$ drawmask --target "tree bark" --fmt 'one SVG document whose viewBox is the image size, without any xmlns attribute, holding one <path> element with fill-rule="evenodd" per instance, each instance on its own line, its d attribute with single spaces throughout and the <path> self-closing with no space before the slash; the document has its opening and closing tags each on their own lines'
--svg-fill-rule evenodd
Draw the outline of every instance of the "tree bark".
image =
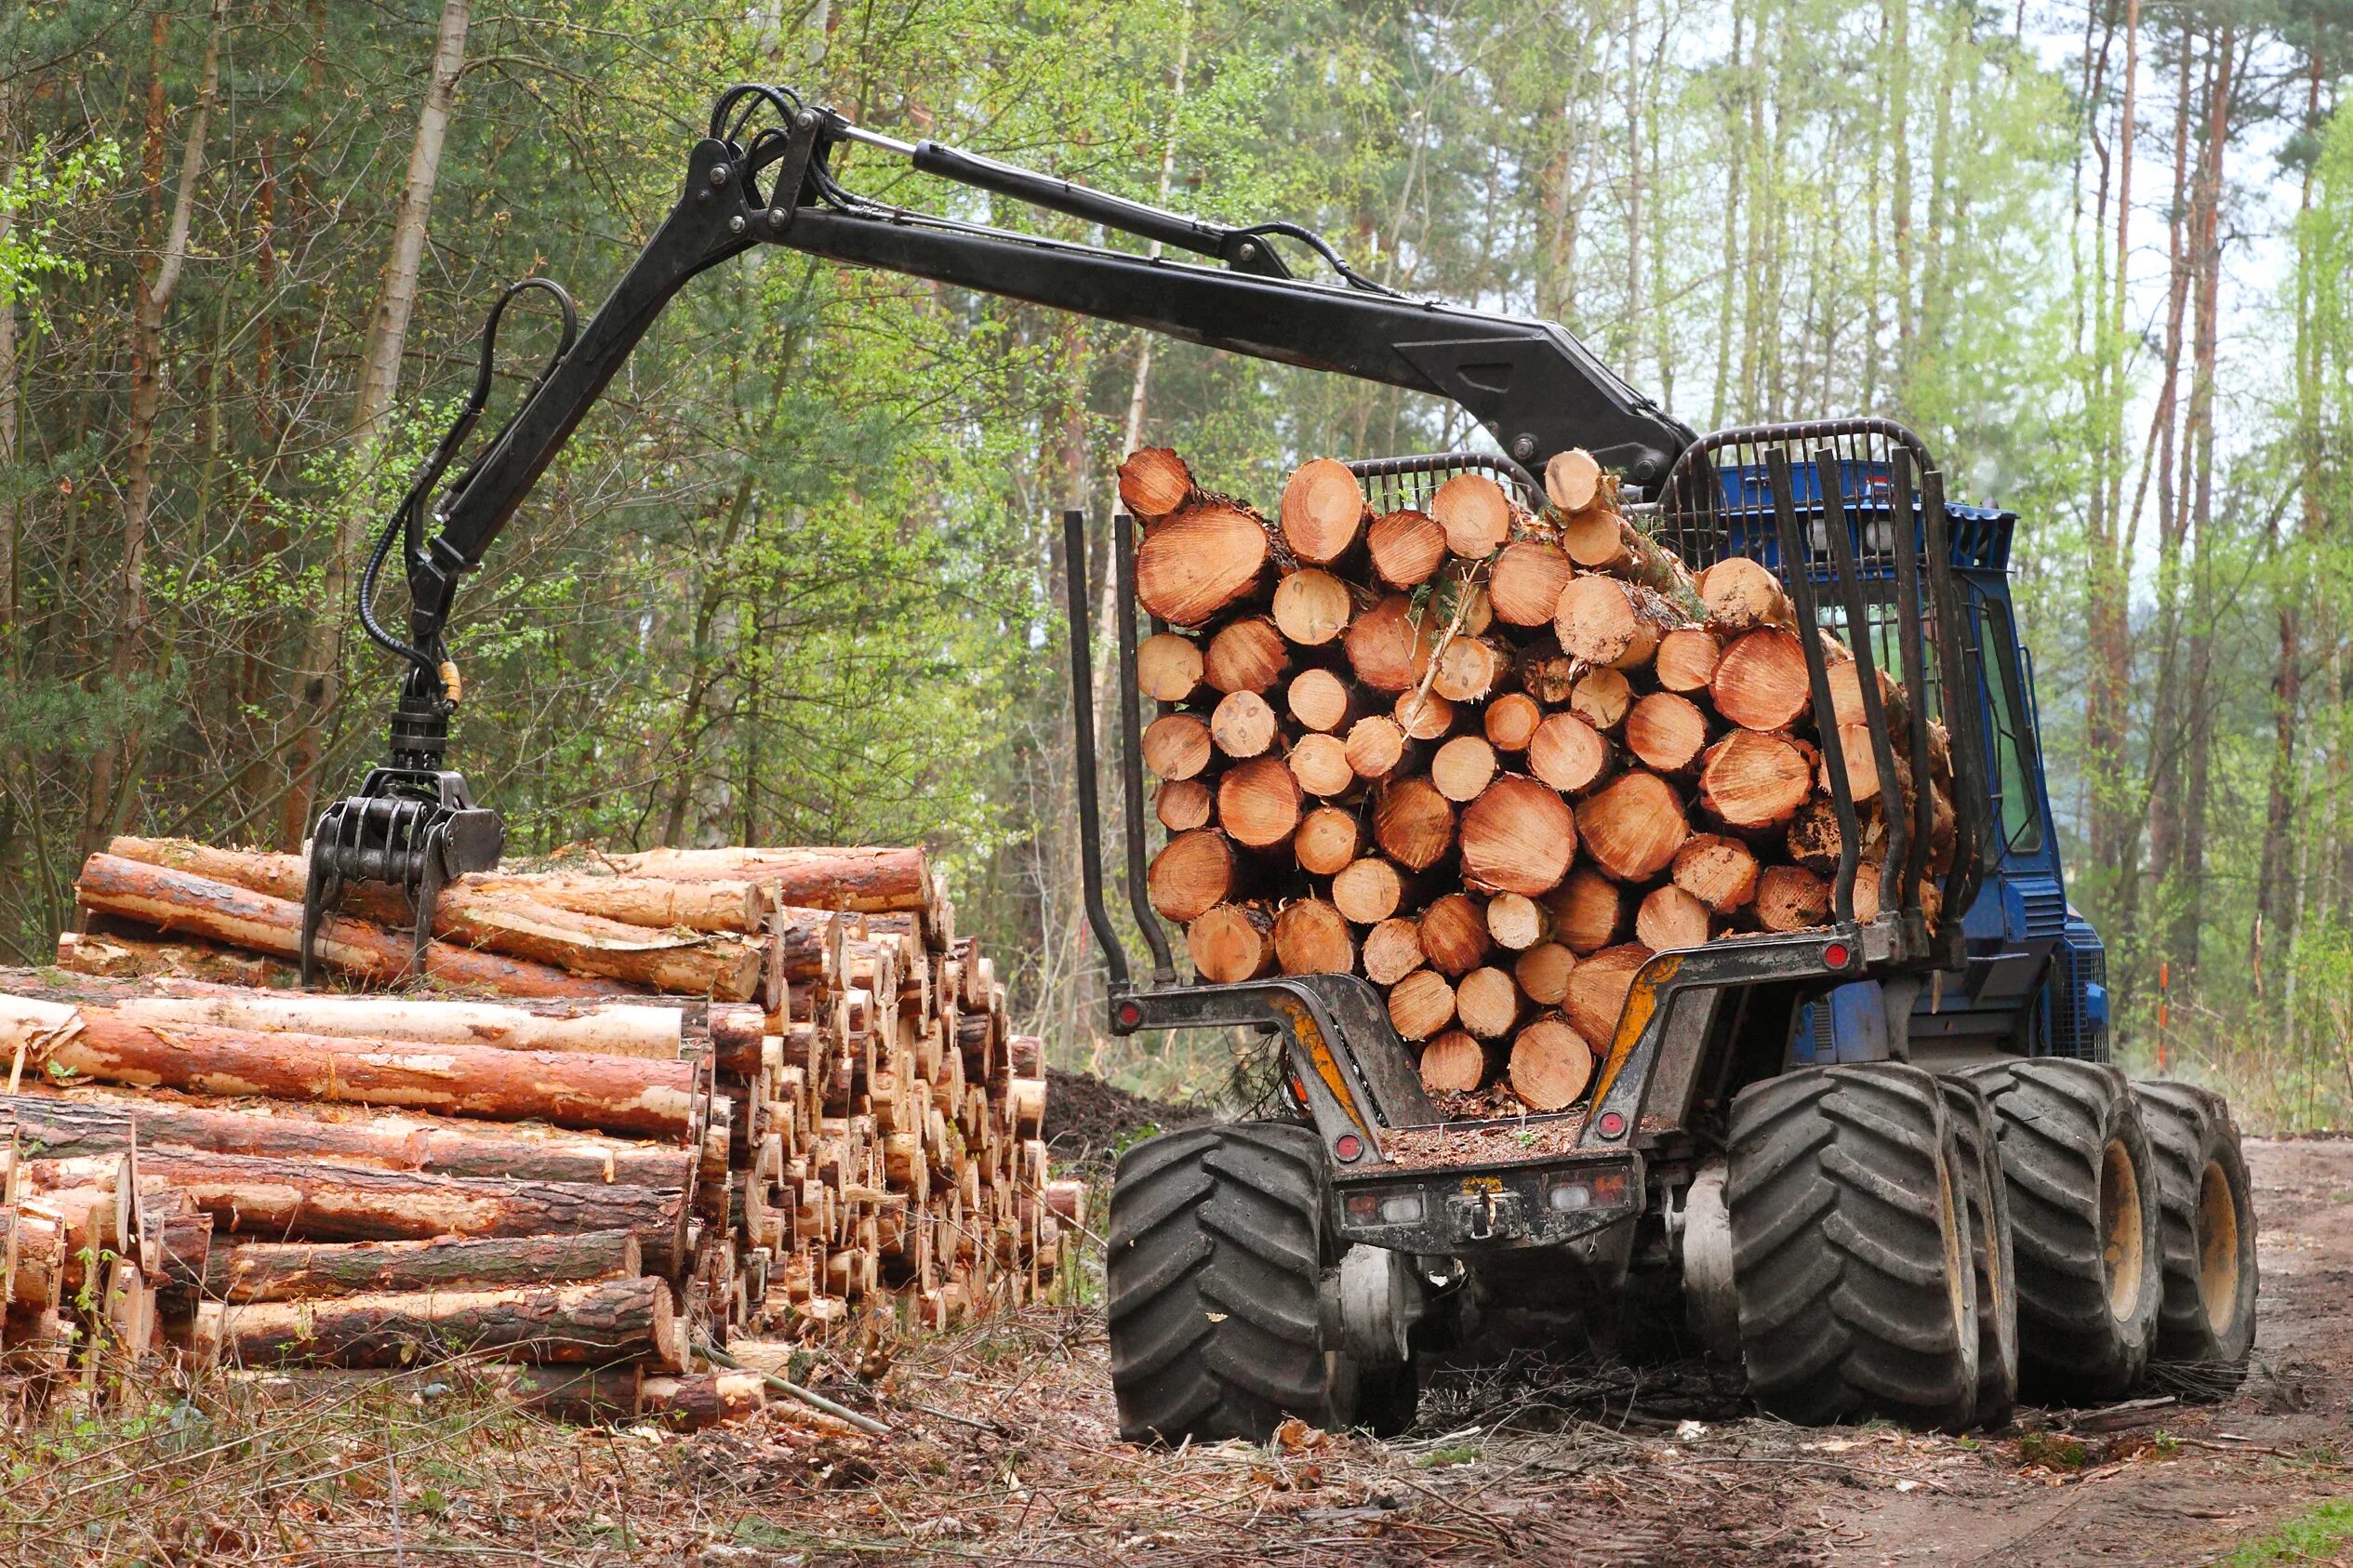
<svg viewBox="0 0 2353 1568">
<path fill-rule="evenodd" d="M 587 1283 L 638 1277 L 642 1269 L 639 1241 L 626 1229 L 509 1238 L 436 1237 L 419 1241 L 303 1243 L 244 1242 L 214 1247 L 206 1260 L 203 1287 L 206 1297 L 227 1303 L 309 1300 L 360 1295 L 510 1285 Z"/>
<path fill-rule="evenodd" d="M 359 1296 L 317 1302 L 198 1305 L 193 1346 L 203 1361 L 250 1366 L 295 1365 L 383 1368 L 403 1365 L 420 1354 L 455 1351 L 542 1363 L 589 1363 L 631 1360 L 674 1372 L 685 1363 L 684 1330 L 663 1281 L 641 1279 L 577 1285 Z"/>
</svg>

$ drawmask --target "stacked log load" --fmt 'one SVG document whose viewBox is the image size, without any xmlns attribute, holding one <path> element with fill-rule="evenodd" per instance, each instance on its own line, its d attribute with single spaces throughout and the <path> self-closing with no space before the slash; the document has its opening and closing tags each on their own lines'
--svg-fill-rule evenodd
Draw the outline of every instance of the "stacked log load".
<svg viewBox="0 0 2353 1568">
<path fill-rule="evenodd" d="M 1757 562 L 1729 557 L 1696 577 L 1620 508 L 1617 481 L 1580 450 L 1552 459 L 1536 513 L 1484 473 L 1456 472 L 1418 509 L 1376 514 L 1346 465 L 1318 458 L 1292 472 L 1274 519 L 1199 485 L 1177 453 L 1147 447 L 1121 466 L 1121 498 L 1144 528 L 1136 557 L 1137 595 L 1152 629 L 1137 648 L 1138 685 L 1159 706 L 1141 739 L 1165 842 L 1147 871 L 1152 907 L 1181 925 L 1199 977 L 1230 983 L 1270 973 L 1355 972 L 1375 984 L 1441 1107 L 1454 1116 L 1562 1111 L 1580 1101 L 1637 971 L 1654 951 L 1827 923 L 1841 837 L 1819 750 L 1801 630 L 1778 578 Z M 1856 914 L 1877 915 L 1886 833 L 1857 664 L 1837 638 L 1820 631 L 1860 831 Z M 1949 767 L 1934 728 L 1931 876 L 1948 869 L 1952 841 Z M 1901 735 L 1905 693 L 1882 673 L 1879 696 Z M 1934 923 L 1937 888 L 1923 879 L 1920 899 Z"/>
<path fill-rule="evenodd" d="M 1045 1087 L 1037 1041 L 1012 1034 L 991 963 L 954 924 L 920 850 L 662 850 L 466 878 L 445 891 L 419 979 L 397 897 L 329 917 L 320 945 L 341 994 L 292 992 L 305 867 L 299 857 L 125 837 L 87 861 L 76 888 L 86 930 L 60 937 L 57 971 L 0 971 L 0 1131 L 9 1306 L 0 1352 L 21 1370 L 58 1372 L 81 1347 L 140 1355 L 166 1348 L 254 1367 L 390 1365 L 428 1344 L 573 1371 L 518 1385 L 566 1409 L 610 1404 L 622 1380 L 644 1405 L 688 1419 L 742 1403 L 741 1374 L 689 1375 L 696 1344 L 741 1333 L 796 1332 L 880 1307 L 930 1326 L 1031 1298 L 1051 1282 L 1082 1188 L 1050 1179 L 1042 1136 Z"/>
</svg>

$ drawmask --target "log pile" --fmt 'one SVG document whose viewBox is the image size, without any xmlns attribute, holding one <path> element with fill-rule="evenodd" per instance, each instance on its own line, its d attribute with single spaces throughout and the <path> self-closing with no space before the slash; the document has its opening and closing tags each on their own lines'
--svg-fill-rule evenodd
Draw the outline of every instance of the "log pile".
<svg viewBox="0 0 2353 1568">
<path fill-rule="evenodd" d="M 1141 693 L 1158 705 L 1140 739 L 1165 841 L 1147 871 L 1153 909 L 1181 925 L 1199 977 L 1230 983 L 1271 973 L 1356 972 L 1383 991 L 1397 1032 L 1418 1051 L 1423 1082 L 1451 1116 L 1561 1111 L 1579 1102 L 1614 1032 L 1633 976 L 1654 951 L 1827 923 L 1841 845 L 1794 608 L 1771 570 L 1735 556 L 1696 577 L 1620 511 L 1617 483 L 1581 450 L 1553 459 L 1536 512 L 1481 472 L 1448 477 L 1420 509 L 1376 514 L 1346 465 L 1317 458 L 1292 473 L 1273 518 L 1200 486 L 1177 453 L 1147 447 L 1121 467 L 1122 500 L 1143 526 L 1136 559 L 1137 597 L 1151 629 L 1137 651 Z M 1865 697 L 1850 650 L 1822 632 L 1845 766 L 1861 817 L 1856 914 L 1877 915 L 1886 838 Z M 1936 730 L 1931 876 L 1947 870 L 1952 844 L 1951 780 Z M 1900 737 L 1905 694 L 1882 674 L 1877 695 Z M 1920 897 L 1933 924 L 1938 893 L 1924 880 Z M 1914 785 L 1897 747 L 1908 807 Z"/>
<path fill-rule="evenodd" d="M 57 971 L 0 971 L 0 1133 L 9 1302 L 0 1362 L 57 1375 L 86 1349 L 275 1368 L 392 1366 L 426 1345 L 596 1376 L 523 1381 L 554 1408 L 609 1403 L 625 1374 L 632 1407 L 691 1422 L 747 1405 L 738 1374 L 696 1371 L 695 1345 L 749 1334 L 795 1334 L 878 1308 L 931 1326 L 1032 1298 L 1052 1281 L 1083 1190 L 1047 1171 L 1039 1043 L 1010 1031 L 1004 989 L 914 849 L 653 851 L 463 879 L 444 893 L 422 977 L 413 977 L 398 898 L 330 917 L 322 942 L 339 993 L 291 990 L 303 887 L 301 857 L 124 837 L 86 862 L 76 888 L 85 929 L 60 937 Z"/>
</svg>

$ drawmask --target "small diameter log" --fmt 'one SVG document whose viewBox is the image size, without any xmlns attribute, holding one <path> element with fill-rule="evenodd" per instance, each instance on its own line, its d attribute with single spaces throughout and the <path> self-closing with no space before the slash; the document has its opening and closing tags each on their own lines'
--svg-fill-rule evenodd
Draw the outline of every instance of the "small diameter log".
<svg viewBox="0 0 2353 1568">
<path fill-rule="evenodd" d="M 1494 748 L 1481 736 L 1465 735 L 1453 737 L 1440 747 L 1430 761 L 1429 777 L 1441 793 L 1458 804 L 1466 804 L 1479 798 L 1496 776 L 1497 763 Z"/>
<path fill-rule="evenodd" d="M 1426 870 L 1444 857 L 1454 844 L 1456 821 L 1453 805 L 1426 778 L 1409 778 L 1383 783 L 1379 791 L 1374 820 L 1376 841 L 1389 858 L 1410 870 Z"/>
<path fill-rule="evenodd" d="M 1403 594 L 1392 594 L 1355 617 L 1343 636 L 1344 652 L 1358 680 L 1377 692 L 1399 693 L 1416 685 L 1427 671 L 1432 649 L 1428 630 L 1416 622 L 1411 603 Z"/>
<path fill-rule="evenodd" d="M 69 973 L 122 979 L 163 977 L 257 988 L 293 989 L 299 984 L 299 971 L 293 963 L 203 941 L 168 941 L 131 937 L 119 932 L 78 933 L 60 933 L 54 955 L 57 967 Z"/>
<path fill-rule="evenodd" d="M 1426 1040 L 1444 1030 L 1455 1017 L 1455 988 L 1445 976 L 1427 967 L 1413 971 L 1391 986 L 1386 1002 L 1391 1024 L 1402 1040 Z"/>
<path fill-rule="evenodd" d="M 1756 917 L 1763 930 L 1784 932 L 1801 930 L 1827 924 L 1831 912 L 1831 884 L 1825 877 L 1798 866 L 1767 865 L 1760 873 L 1755 903 Z"/>
<path fill-rule="evenodd" d="M 1278 718 L 1271 705 L 1255 691 L 1243 690 L 1231 693 L 1220 699 L 1212 713 L 1210 725 L 1213 741 L 1220 752 L 1231 758 L 1245 760 L 1261 756 L 1274 744 L 1278 731 Z"/>
<path fill-rule="evenodd" d="M 1513 964 L 1513 976 L 1522 991 L 1533 1002 L 1541 1006 L 1557 1006 L 1565 995 L 1568 978 L 1575 967 L 1576 956 L 1567 948 L 1554 941 L 1536 944 L 1519 954 Z"/>
<path fill-rule="evenodd" d="M 1123 502 L 1134 515 L 1148 521 L 1160 519 L 1178 511 L 1192 499 L 1197 490 L 1188 466 L 1176 453 L 1166 447 L 1144 447 L 1129 454 L 1117 470 L 1119 493 Z"/>
<path fill-rule="evenodd" d="M 1685 695 L 1708 690 L 1721 655 L 1721 645 L 1715 634 L 1703 628 L 1682 627 L 1664 635 L 1654 658 L 1653 671 L 1662 690 Z"/>
<path fill-rule="evenodd" d="M 1477 901 L 1462 894 L 1449 894 L 1433 900 L 1423 913 L 1418 924 L 1419 944 L 1429 964 L 1448 977 L 1461 977 L 1481 963 L 1490 948 L 1482 909 Z"/>
<path fill-rule="evenodd" d="M 1503 549 L 1489 570 L 1488 591 L 1496 618 L 1509 626 L 1533 628 L 1550 626 L 1561 594 L 1575 576 L 1569 559 L 1560 547 L 1545 539 L 1530 538 L 1517 540 Z"/>
<path fill-rule="evenodd" d="M 616 870 L 625 874 L 698 880 L 750 880 L 766 889 L 778 905 L 800 909 L 873 913 L 910 913 L 936 921 L 940 899 L 924 852 L 918 846 L 733 847 L 711 849 L 658 849 L 611 857 Z"/>
<path fill-rule="evenodd" d="M 1185 701 L 1195 694 L 1203 681 L 1204 660 L 1200 644 L 1191 638 L 1176 632 L 1161 632 L 1145 637 L 1138 644 L 1137 656 L 1138 686 L 1143 696 L 1156 701 L 1173 703 Z"/>
<path fill-rule="evenodd" d="M 1650 950 L 1639 944 L 1625 944 L 1602 950 L 1581 961 L 1569 977 L 1562 1010 L 1569 1025 L 1596 1050 L 1606 1053 L 1615 1039 L 1621 1012 L 1635 975 L 1651 956 Z"/>
<path fill-rule="evenodd" d="M 1348 922 L 1333 904 L 1312 897 L 1291 901 L 1276 915 L 1273 936 L 1277 965 L 1283 974 L 1350 973 L 1355 969 L 1356 945 Z"/>
<path fill-rule="evenodd" d="M 1492 479 L 1478 473 L 1460 473 L 1444 482 L 1430 498 L 1429 513 L 1444 531 L 1448 549 L 1456 556 L 1469 560 L 1482 560 L 1498 551 L 1508 539 L 1516 509 L 1502 488 Z"/>
<path fill-rule="evenodd" d="M 1147 533 L 1136 554 L 1137 597 L 1147 610 L 1175 627 L 1199 627 L 1258 589 L 1272 554 L 1270 531 L 1264 521 L 1236 503 L 1201 496 Z"/>
<path fill-rule="evenodd" d="M 1608 777 L 1615 764 L 1613 745 L 1584 718 L 1574 712 L 1555 712 L 1540 721 L 1525 749 L 1529 771 L 1538 779 L 1562 793 L 1584 794 Z"/>
<path fill-rule="evenodd" d="M 1676 852 L 1671 871 L 1674 884 L 1689 894 L 1715 914 L 1725 915 L 1749 904 L 1755 896 L 1759 872 L 1759 860 L 1748 845 L 1735 839 L 1711 834 L 1697 834 L 1687 840 Z"/>
<path fill-rule="evenodd" d="M 1425 1090 L 1430 1093 L 1465 1093 L 1478 1089 L 1483 1082 L 1487 1067 L 1485 1051 L 1476 1037 L 1462 1030 L 1450 1030 L 1429 1040 L 1420 1052 L 1419 1073 Z"/>
<path fill-rule="evenodd" d="M 1164 780 L 1154 791 L 1155 818 L 1172 834 L 1178 834 L 1209 825 L 1214 810 L 1214 795 L 1207 786 L 1196 779 Z"/>
<path fill-rule="evenodd" d="M 1386 778 L 1398 770 L 1405 758 L 1406 736 L 1395 720 L 1380 714 L 1358 720 L 1349 730 L 1344 743 L 1345 754 L 1354 775 L 1368 781 Z"/>
<path fill-rule="evenodd" d="M 1525 1027 L 1514 1037 L 1509 1061 L 1508 1079 L 1514 1094 L 1533 1110 L 1550 1113 L 1569 1107 L 1583 1094 L 1593 1076 L 1594 1055 L 1584 1037 L 1558 1014 L 1542 1017 Z"/>
<path fill-rule="evenodd" d="M 538 1362 L 588 1363 L 633 1359 L 674 1372 L 685 1364 L 685 1335 L 666 1282 L 643 1278 L 586 1284 L 359 1296 L 315 1302 L 197 1305 L 193 1346 L 203 1362 L 249 1366 L 291 1365 L 387 1367 L 405 1364 L 420 1354 L 463 1351 Z"/>
<path fill-rule="evenodd" d="M 1807 752 L 1785 737 L 1738 729 L 1708 749 L 1699 779 L 1700 804 L 1716 819 L 1737 831 L 1757 831 L 1785 823 L 1807 799 L 1813 780 L 1814 764 Z"/>
<path fill-rule="evenodd" d="M 1843 839 L 1832 802 L 1817 797 L 1801 805 L 1788 821 L 1786 843 L 1791 859 L 1798 865 L 1825 876 L 1835 874 Z"/>
<path fill-rule="evenodd" d="M 1650 891 L 1638 908 L 1635 924 L 1636 940 L 1655 951 L 1704 946 L 1712 935 L 1709 908 L 1693 895 L 1670 883 Z"/>
<path fill-rule="evenodd" d="M 1317 458 L 1300 466 L 1287 479 L 1279 512 L 1283 538 L 1299 559 L 1316 566 L 1330 563 L 1347 551 L 1355 541 L 1368 516 L 1362 485 L 1345 464 L 1330 458 Z"/>
<path fill-rule="evenodd" d="M 1230 622 L 1208 640 L 1203 652 L 1203 681 L 1213 690 L 1227 694 L 1242 692 L 1264 693 L 1273 688 L 1288 669 L 1290 655 L 1280 628 L 1268 617 L 1250 617 Z"/>
<path fill-rule="evenodd" d="M 1220 904 L 1204 912 L 1187 927 L 1187 950 L 1200 977 L 1216 983 L 1230 983 L 1256 978 L 1273 970 L 1276 962 L 1272 913 L 1257 904 Z"/>
<path fill-rule="evenodd" d="M 1613 668 L 1593 669 L 1576 679 L 1566 698 L 1569 710 L 1590 724 L 1596 730 L 1607 734 L 1618 729 L 1630 709 L 1634 697 L 1626 676 Z"/>
<path fill-rule="evenodd" d="M 1796 623 L 1793 608 L 1775 574 L 1753 559 L 1730 555 L 1708 569 L 1698 579 L 1699 592 L 1712 628 L 1729 637 L 1767 627 L 1794 630 Z"/>
<path fill-rule="evenodd" d="M 1332 902 L 1348 920 L 1358 924 L 1372 924 L 1389 920 L 1399 909 L 1405 885 L 1397 867 L 1376 857 L 1366 857 L 1351 863 L 1334 877 L 1331 891 Z"/>
<path fill-rule="evenodd" d="M 1802 646 L 1794 634 L 1775 628 L 1748 632 L 1725 647 L 1709 684 L 1710 697 L 1716 711 L 1724 719 L 1746 729 L 1766 732 L 1786 730 L 1811 710 L 1810 683 Z"/>
<path fill-rule="evenodd" d="M 690 1029 L 686 1012 L 675 1003 L 574 1002 L 499 1003 L 396 997 L 231 992 L 173 995 L 124 994 L 99 1003 L 116 1017 L 155 1025 L 196 1024 L 261 1032 L 288 1032 L 435 1043 L 484 1045 L 675 1060 L 702 1029 Z M 744 1009 L 756 1020 L 758 1009 Z"/>
<path fill-rule="evenodd" d="M 1216 751 L 1210 722 L 1196 713 L 1172 713 L 1160 716 L 1146 726 L 1141 740 L 1141 756 L 1148 770 L 1162 779 L 1191 779 L 1204 772 Z"/>
<path fill-rule="evenodd" d="M 1562 513 L 1575 514 L 1589 509 L 1602 495 L 1602 471 L 1598 460 L 1583 448 L 1572 448 L 1554 453 L 1547 463 L 1542 481 L 1549 501 Z"/>
<path fill-rule="evenodd" d="M 1383 583 L 1393 589 L 1411 589 L 1429 579 L 1445 561 L 1447 547 L 1446 531 L 1434 520 L 1419 511 L 1409 510 L 1389 512 L 1375 520 L 1367 533 L 1368 550 L 1376 572 Z"/>
<path fill-rule="evenodd" d="M 1496 946 L 1512 952 L 1522 951 L 1543 941 L 1549 925 L 1543 909 L 1530 897 L 1504 891 L 1490 897 L 1483 911 L 1489 933 Z"/>
<path fill-rule="evenodd" d="M 1625 721 L 1624 740 L 1628 750 L 1646 767 L 1662 774 L 1681 773 L 1696 765 L 1708 741 L 1708 718 L 1698 707 L 1685 698 L 1667 691 L 1650 694 L 1636 702 Z"/>
<path fill-rule="evenodd" d="M 1449 702 L 1475 702 L 1484 699 L 1507 675 L 1511 666 L 1510 658 L 1499 644 L 1473 635 L 1456 635 L 1436 655 L 1431 688 Z"/>
<path fill-rule="evenodd" d="M 1582 958 L 1609 947 L 1625 925 L 1623 891 L 1611 880 L 1592 869 L 1581 867 L 1572 870 L 1560 887 L 1542 900 L 1551 923 L 1554 940 Z"/>
<path fill-rule="evenodd" d="M 676 1431 L 700 1431 L 723 1424 L 748 1420 L 766 1404 L 766 1385 L 762 1374 L 738 1371 L 715 1371 L 681 1376 L 644 1377 L 638 1391 L 635 1413 L 640 1417 Z"/>
<path fill-rule="evenodd" d="M 1685 623 L 1682 615 L 1657 591 L 1610 577 L 1591 576 L 1575 579 L 1562 592 L 1551 624 L 1563 652 L 1594 665 L 1624 670 L 1648 664 L 1665 633 Z"/>
<path fill-rule="evenodd" d="M 1292 747 L 1285 761 L 1303 792 L 1323 800 L 1344 794 L 1355 787 L 1357 777 L 1349 761 L 1346 745 L 1340 738 L 1327 734 L 1313 733 L 1301 737 Z"/>
<path fill-rule="evenodd" d="M 1603 872 L 1621 883 L 1645 883 L 1664 870 L 1691 831 L 1683 805 L 1673 788 L 1652 773 L 1634 769 L 1580 802 L 1576 814 L 1581 844 L 1589 858 Z"/>
<path fill-rule="evenodd" d="M 1416 921 L 1391 917 L 1381 920 L 1365 937 L 1361 955 L 1365 977 L 1380 987 L 1391 986 L 1425 963 Z"/>
<path fill-rule="evenodd" d="M 1547 631 L 1520 649 L 1515 661 L 1515 676 L 1525 694 L 1545 707 L 1557 707 L 1569 702 L 1584 667 L 1559 649 L 1556 642 Z"/>
<path fill-rule="evenodd" d="M 1868 716 L 1863 702 L 1860 665 L 1851 658 L 1828 663 L 1828 681 L 1836 722 L 1841 726 L 1868 724 Z M 1901 737 L 1908 726 L 1908 711 L 1903 688 L 1883 670 L 1875 670 L 1882 711 L 1890 734 Z M 1896 752 L 1903 754 L 1904 746 L 1899 740 Z"/>
<path fill-rule="evenodd" d="M 1456 986 L 1456 1014 L 1463 1028 L 1482 1040 L 1500 1039 L 1509 1033 L 1519 1016 L 1521 1000 L 1517 985 L 1509 972 L 1492 966 L 1481 966 L 1465 975 Z"/>
<path fill-rule="evenodd" d="M 1482 729 L 1487 739 L 1498 751 L 1520 752 L 1527 748 L 1545 716 L 1541 706 L 1525 693 L 1514 692 L 1498 696 L 1490 702 L 1482 716 Z"/>
<path fill-rule="evenodd" d="M 1298 827 L 1304 807 L 1299 783 L 1283 759 L 1263 756 L 1230 767 L 1220 779 L 1216 788 L 1217 816 L 1220 826 L 1235 843 L 1262 850 L 1289 841 Z"/>
<path fill-rule="evenodd" d="M 1348 587 L 1340 579 L 1312 566 L 1286 575 L 1278 585 L 1272 602 L 1272 619 L 1286 639 L 1297 645 L 1319 646 L 1333 642 L 1344 631 L 1353 612 L 1353 602 Z"/>
<path fill-rule="evenodd" d="M 1400 695 L 1393 705 L 1390 716 L 1408 740 L 1429 741 L 1444 736 L 1452 729 L 1455 716 L 1452 700 L 1441 694 L 1413 689 Z"/>
<path fill-rule="evenodd" d="M 1535 896 L 1550 891 L 1564 876 L 1577 850 L 1577 818 L 1559 791 L 1543 781 L 1507 774 L 1495 779 L 1462 813 L 1459 834 L 1465 880 L 1481 889 Z"/>
<path fill-rule="evenodd" d="M 206 1264 L 203 1290 L 206 1299 L 239 1303 L 319 1299 L 357 1295 L 522 1284 L 552 1285 L 633 1278 L 643 1272 L 639 1242 L 628 1229 L 606 1229 L 577 1233 L 504 1238 L 444 1236 L 414 1241 L 379 1241 L 334 1243 L 220 1242 L 212 1247 Z"/>
<path fill-rule="evenodd" d="M 1318 668 L 1305 671 L 1293 679 L 1286 691 L 1286 704 L 1293 717 L 1310 731 L 1342 733 L 1358 710 L 1349 687 L 1333 671 Z"/>
<path fill-rule="evenodd" d="M 1237 890 L 1238 861 L 1229 839 L 1216 830 L 1203 828 L 1173 837 L 1155 856 L 1148 868 L 1146 881 L 1151 907 L 1163 918 L 1184 924 L 1192 921 Z"/>
<path fill-rule="evenodd" d="M 1315 876 L 1336 876 L 1356 859 L 1363 843 L 1354 812 L 1328 805 L 1308 811 L 1293 839 L 1294 854 L 1301 869 Z"/>
<path fill-rule="evenodd" d="M 1881 783 L 1872 742 L 1872 731 L 1868 725 L 1858 723 L 1839 725 L 1841 749 L 1850 796 L 1860 807 L 1881 802 Z M 1832 768 L 1827 754 L 1820 759 L 1817 770 L 1818 789 L 1826 796 L 1834 794 Z M 1908 771 L 1897 756 L 1899 784 L 1906 797 L 1909 797 Z"/>
</svg>

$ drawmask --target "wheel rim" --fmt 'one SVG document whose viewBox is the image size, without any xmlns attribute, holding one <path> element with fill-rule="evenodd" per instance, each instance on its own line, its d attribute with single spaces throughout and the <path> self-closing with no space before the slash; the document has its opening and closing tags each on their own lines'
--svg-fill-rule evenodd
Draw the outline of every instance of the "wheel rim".
<svg viewBox="0 0 2353 1568">
<path fill-rule="evenodd" d="M 2110 1139 L 2103 1151 L 2100 1189 L 2101 1225 L 2111 1316 L 2120 1322 L 2130 1321 L 2137 1309 L 2145 1263 L 2142 1201 L 2130 1153 L 2120 1139 Z"/>
<path fill-rule="evenodd" d="M 2232 1326 L 2238 1305 L 2240 1272 L 2239 1216 L 2227 1177 L 2219 1162 L 2208 1162 L 2201 1178 L 2197 1229 L 2200 1254 L 2200 1291 L 2210 1326 L 2216 1335 L 2223 1335 Z"/>
</svg>

